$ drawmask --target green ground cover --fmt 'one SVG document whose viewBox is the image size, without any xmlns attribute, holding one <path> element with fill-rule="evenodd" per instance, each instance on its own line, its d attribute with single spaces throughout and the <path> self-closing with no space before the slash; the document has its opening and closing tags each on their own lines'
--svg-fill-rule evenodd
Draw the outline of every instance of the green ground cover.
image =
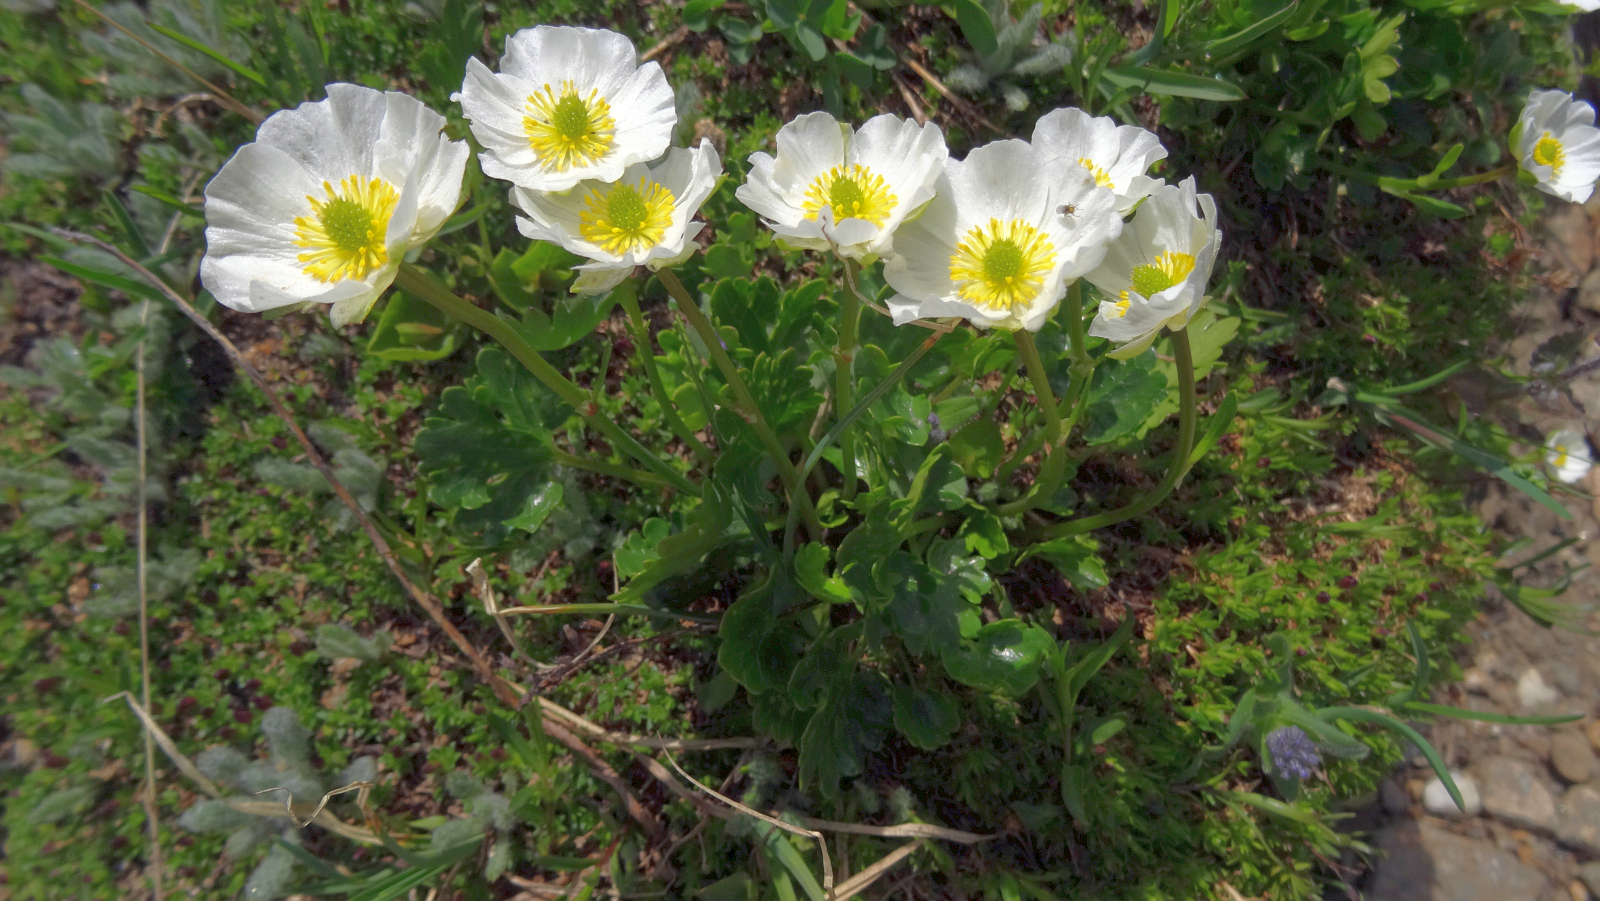
<svg viewBox="0 0 1600 901">
<path fill-rule="evenodd" d="M 821 333 L 792 363 L 823 366 L 840 306 L 804 281 L 839 269 L 779 248 L 732 194 L 756 151 L 794 114 L 824 107 L 851 121 L 915 106 L 943 126 L 954 157 L 1001 135 L 1027 135 L 1039 113 L 1074 102 L 1160 129 L 1170 174 L 1193 172 L 1224 208 L 1226 248 L 1200 338 L 1203 407 L 1237 411 L 1177 492 L 1147 514 L 1026 559 L 1001 535 L 943 529 L 916 549 L 962 539 L 978 617 L 1026 623 L 1061 643 L 1061 670 L 1016 689 L 949 678 L 912 640 L 863 671 L 817 671 L 763 693 L 716 624 L 761 581 L 758 542 L 732 541 L 635 598 L 657 615 L 609 617 L 605 607 L 509 618 L 507 640 L 465 568 L 481 558 L 503 606 L 605 604 L 621 579 L 648 571 L 657 541 L 693 526 L 691 498 L 650 496 L 603 472 L 558 466 L 539 472 L 562 499 L 529 529 L 487 499 L 513 497 L 519 446 L 488 462 L 446 439 L 453 428 L 545 428 L 612 467 L 628 463 L 565 408 L 517 383 L 504 352 L 396 291 L 361 326 L 335 330 L 322 316 L 246 317 L 197 299 L 294 411 L 401 561 L 499 675 L 613 733 L 744 743 L 670 751 L 611 741 L 492 692 L 453 641 L 407 593 L 258 390 L 174 309 L 91 284 L 59 304 L 45 295 L 31 257 L 54 254 L 91 269 L 107 261 L 36 230 L 2 228 L 7 368 L 0 372 L 0 726 L 7 892 L 18 898 L 135 896 L 157 871 L 142 804 L 144 729 L 116 693 L 139 692 L 137 357 L 146 378 L 152 719 L 224 794 L 265 806 L 227 807 L 157 751 L 159 866 L 166 894 L 390 898 L 427 885 L 450 897 L 582 895 L 821 899 L 819 845 L 687 791 L 671 765 L 759 810 L 878 828 L 827 836 L 828 861 L 841 883 L 906 845 L 905 823 L 989 836 L 979 843 L 926 839 L 863 896 L 1309 899 L 1360 874 L 1363 845 L 1337 826 L 1401 755 L 1397 733 L 1346 717 L 1324 734 L 1309 711 L 1401 706 L 1454 672 L 1449 656 L 1495 568 L 1494 542 L 1463 509 L 1461 460 L 1395 429 L 1386 390 L 1480 359 L 1524 289 L 1519 238 L 1540 197 L 1505 185 L 1398 197 L 1376 181 L 1424 176 L 1459 141 L 1461 172 L 1503 164 L 1505 128 L 1529 88 L 1569 82 L 1560 7 L 1481 11 L 1467 4 L 1071 5 L 872 8 L 853 26 L 845 3 L 529 4 L 362 2 L 300 8 L 175 1 L 109 12 L 134 29 L 141 16 L 232 58 L 234 69 L 151 30 L 140 34 L 261 113 L 316 97 L 330 80 L 409 90 L 468 132 L 450 97 L 469 54 L 494 61 L 506 35 L 541 22 L 610 27 L 654 48 L 678 92 L 681 137 L 719 140 L 730 176 L 704 208 L 712 245 L 680 271 L 721 319 L 749 335 L 739 304 L 804 311 Z M 190 201 L 253 127 L 86 8 L 0 14 L 7 165 L 0 221 L 70 227 L 135 245 L 179 292 L 192 293 L 204 222 L 162 198 Z M 563 302 L 573 260 L 517 238 L 502 187 L 470 174 L 472 220 L 428 249 L 422 261 L 467 297 L 568 331 L 547 357 L 651 447 L 670 446 L 692 468 L 637 360 L 639 334 L 620 308 Z M 1150 407 L 1124 423 L 1111 393 L 1085 426 L 1108 438 L 1075 457 L 1064 498 L 1100 507 L 1158 479 L 1176 433 L 1166 371 L 1153 355 L 1139 365 Z M 933 361 L 996 355 L 947 445 L 961 466 L 991 474 L 1035 428 L 1014 359 L 960 331 Z M 657 280 L 639 292 L 660 365 L 688 398 L 698 358 Z M 1287 780 L 1263 758 L 1264 733 L 1283 724 L 1305 725 L 1325 747 L 1316 778 Z M 264 788 L 286 786 L 302 801 L 361 780 L 375 786 L 329 799 L 341 829 L 294 826 Z M 1452 423 L 1448 394 L 1432 387 L 1404 398 L 1434 422 Z M 892 350 L 922 339 L 869 318 L 862 341 Z M 844 715 L 824 722 L 829 680 L 859 687 Z M 1465 421 L 1457 437 L 1499 453 L 1506 436 Z M 909 395 L 896 428 L 927 442 Z"/>
</svg>

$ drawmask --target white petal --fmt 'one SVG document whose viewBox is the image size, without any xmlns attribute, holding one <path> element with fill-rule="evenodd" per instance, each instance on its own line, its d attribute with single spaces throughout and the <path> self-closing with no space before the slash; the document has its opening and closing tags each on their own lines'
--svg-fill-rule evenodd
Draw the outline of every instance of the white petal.
<svg viewBox="0 0 1600 901">
<path fill-rule="evenodd" d="M 1037 155 L 1026 142 L 1011 139 L 991 143 L 972 150 L 964 161 L 949 161 L 946 166 L 946 175 L 958 212 L 956 227 L 961 232 L 994 218 L 1006 221 L 1017 219 L 1042 225 L 1047 214 L 1050 198 L 1049 181 Z"/>
<path fill-rule="evenodd" d="M 304 103 L 293 110 L 281 111 L 270 116 L 258 130 L 256 143 L 277 147 L 297 159 L 314 179 L 336 181 L 352 174 L 373 175 L 373 154 L 388 107 L 388 101 L 383 92 L 356 85 L 336 83 L 327 86 L 327 98 L 322 101 Z"/>
<path fill-rule="evenodd" d="M 845 139 L 839 123 L 826 112 L 815 112 L 797 117 L 780 129 L 776 137 L 778 152 L 771 179 L 777 191 L 785 195 L 792 206 L 801 208 L 805 188 L 831 168 L 845 163 Z"/>
</svg>

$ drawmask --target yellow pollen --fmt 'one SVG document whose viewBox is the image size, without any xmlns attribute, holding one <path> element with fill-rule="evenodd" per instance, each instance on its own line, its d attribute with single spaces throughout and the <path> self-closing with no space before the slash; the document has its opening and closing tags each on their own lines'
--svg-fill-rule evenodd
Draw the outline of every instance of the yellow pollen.
<svg viewBox="0 0 1600 901">
<path fill-rule="evenodd" d="M 1136 266 L 1132 269 L 1130 289 L 1147 298 L 1176 285 L 1189 275 L 1194 269 L 1195 261 L 1192 255 L 1175 252 L 1166 252 L 1157 255 L 1154 265 L 1147 264 Z"/>
<path fill-rule="evenodd" d="M 1568 449 L 1564 446 L 1556 446 L 1557 455 L 1553 463 L 1554 467 L 1559 469 L 1565 467 L 1568 459 Z"/>
<path fill-rule="evenodd" d="M 959 242 L 949 264 L 949 273 L 960 297 L 978 307 L 995 312 L 1009 312 L 1028 305 L 1037 299 L 1045 276 L 1055 264 L 1055 251 L 1042 231 L 1018 218 L 1004 223 L 992 217 L 987 224 L 969 229 Z"/>
<path fill-rule="evenodd" d="M 662 185 L 647 178 L 640 178 L 636 184 L 621 182 L 589 189 L 580 216 L 579 230 L 582 236 L 611 254 L 624 257 L 628 252 L 649 250 L 658 244 L 671 224 L 675 201 L 674 195 Z"/>
<path fill-rule="evenodd" d="M 889 189 L 883 177 L 858 164 L 836 166 L 816 178 L 807 189 L 803 206 L 807 219 L 816 220 L 823 207 L 829 207 L 836 222 L 849 218 L 861 219 L 880 227 L 884 224 L 894 208 L 897 198 Z"/>
<path fill-rule="evenodd" d="M 1559 175 L 1564 162 L 1564 149 L 1560 141 L 1547 131 L 1539 140 L 1535 146 L 1532 155 L 1533 162 L 1540 165 L 1552 167 L 1552 177 Z"/>
<path fill-rule="evenodd" d="M 1120 294 L 1118 300 L 1114 302 L 1117 309 L 1117 314 L 1118 318 L 1125 317 L 1130 307 L 1131 303 L 1128 290 L 1123 290 Z"/>
<path fill-rule="evenodd" d="M 1081 157 L 1078 162 L 1089 170 L 1093 176 L 1097 186 L 1101 187 L 1110 188 L 1114 187 L 1113 182 L 1107 170 L 1097 165 L 1089 157 Z"/>
<path fill-rule="evenodd" d="M 389 222 L 399 198 L 399 192 L 383 179 L 348 176 L 337 185 L 324 181 L 325 199 L 307 196 L 313 212 L 295 219 L 296 246 L 307 250 L 296 258 L 310 276 L 325 283 L 364 278 L 370 273 L 387 265 L 389 260 L 385 243 Z"/>
<path fill-rule="evenodd" d="M 596 89 L 590 89 L 586 96 L 581 96 L 571 81 L 562 81 L 558 95 L 548 84 L 528 97 L 522 124 L 530 146 L 545 169 L 561 173 L 575 165 L 590 164 L 604 157 L 613 146 L 616 124 L 605 98 L 601 97 Z"/>
</svg>

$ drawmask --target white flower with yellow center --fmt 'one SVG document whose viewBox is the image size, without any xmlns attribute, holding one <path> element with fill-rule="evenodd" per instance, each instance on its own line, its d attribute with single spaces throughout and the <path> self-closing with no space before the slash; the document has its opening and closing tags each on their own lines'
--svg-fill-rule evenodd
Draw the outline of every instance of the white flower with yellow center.
<svg viewBox="0 0 1600 901">
<path fill-rule="evenodd" d="M 528 216 L 517 220 L 519 231 L 530 239 L 550 241 L 592 261 L 577 267 L 581 273 L 571 290 L 578 293 L 597 294 L 609 291 L 642 265 L 654 270 L 680 263 L 697 249 L 693 240 L 704 224 L 690 221 L 717 184 L 721 169 L 719 157 L 708 141 L 693 149 L 674 148 L 656 165 L 634 164 L 613 182 L 585 181 L 569 192 L 556 194 L 513 188 L 512 201 Z"/>
<path fill-rule="evenodd" d="M 1537 91 L 1532 93 L 1512 132 L 1510 143 L 1522 170 L 1533 176 L 1537 189 L 1567 201 L 1581 203 L 1588 199 L 1600 174 L 1600 130 L 1594 127 L 1595 112 L 1593 107 L 1562 91 Z"/>
<path fill-rule="evenodd" d="M 651 62 L 639 67 L 634 45 L 625 36 L 606 30 L 572 27 L 539 26 L 509 35 L 497 74 L 475 58 L 469 59 L 462 89 L 451 98 L 461 103 L 475 137 L 486 149 L 479 157 L 485 174 L 534 191 L 564 191 L 585 180 L 616 181 L 631 164 L 657 159 L 668 146 L 677 120 L 673 94 L 659 65 Z"/>
<path fill-rule="evenodd" d="M 1564 483 L 1571 484 L 1581 481 L 1589 472 L 1593 464 L 1594 455 L 1583 432 L 1573 429 L 1562 429 L 1549 436 L 1546 446 L 1547 450 L 1546 461 L 1555 478 Z"/>
<path fill-rule="evenodd" d="M 1175 186 L 1163 184 L 1150 195 L 1118 238 L 1112 242 L 1102 264 L 1085 278 L 1110 299 L 1102 301 L 1088 332 L 1123 345 L 1109 355 L 1120 360 L 1140 353 L 1154 341 L 1163 327 L 1179 330 L 1204 306 L 1206 286 L 1221 243 L 1215 203 L 1209 194 L 1197 194 L 1192 176 Z"/>
<path fill-rule="evenodd" d="M 749 179 L 736 190 L 736 198 L 760 215 L 783 243 L 796 248 L 823 250 L 835 248 L 841 256 L 861 260 L 890 252 L 896 227 L 933 197 L 934 185 L 949 155 L 938 127 L 888 115 L 875 116 L 855 132 L 823 111 L 799 116 L 777 132 L 777 158 L 761 152 L 751 154 Z"/>
<path fill-rule="evenodd" d="M 894 239 L 894 253 L 885 262 L 884 277 L 897 293 L 887 303 L 897 325 L 921 318 L 960 316 L 983 328 L 1038 331 L 1062 299 L 1068 284 L 1101 263 L 1108 242 L 1123 228 L 1112 190 L 1097 185 L 1087 169 L 1048 164 L 1031 146 L 1019 140 L 1005 140 L 974 149 L 965 161 L 949 161 L 936 186 L 937 193 L 920 217 L 901 226 Z"/>
<path fill-rule="evenodd" d="M 1118 197 L 1118 212 L 1125 213 L 1165 182 L 1145 175 L 1151 165 L 1167 156 L 1167 151 L 1153 133 L 1135 126 L 1119 125 L 1109 117 L 1094 118 L 1077 107 L 1053 110 L 1039 119 L 1034 130 L 1031 143 L 1046 159 L 1058 162 L 1076 162 L 1089 170 L 1099 185 L 1112 189 Z"/>
<path fill-rule="evenodd" d="M 207 250 L 200 272 L 203 285 L 225 306 L 252 313 L 303 302 L 332 303 L 330 314 L 335 325 L 361 321 L 393 279 L 405 254 L 430 240 L 457 207 L 469 146 L 441 135 L 445 119 L 408 95 L 345 84 L 328 85 L 327 99 L 276 113 L 260 126 L 255 141 L 240 148 L 206 187 Z"/>
</svg>

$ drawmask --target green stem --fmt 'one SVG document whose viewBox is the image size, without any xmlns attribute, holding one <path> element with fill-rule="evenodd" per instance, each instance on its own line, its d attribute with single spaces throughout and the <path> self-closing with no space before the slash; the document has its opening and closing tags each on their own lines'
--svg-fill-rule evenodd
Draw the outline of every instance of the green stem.
<svg viewBox="0 0 1600 901">
<path fill-rule="evenodd" d="M 729 356 L 713 324 L 706 318 L 680 281 L 670 269 L 664 268 L 655 273 L 674 298 L 680 310 L 698 334 L 734 395 L 737 406 L 743 416 L 751 425 L 773 460 L 780 479 L 789 495 L 791 507 L 797 508 L 806 518 L 807 529 L 814 538 L 821 540 L 823 531 L 810 497 L 804 490 L 803 480 L 797 473 L 783 445 L 766 420 L 737 367 Z"/>
<path fill-rule="evenodd" d="M 1076 361 L 1071 365 L 1072 380 L 1067 393 L 1058 406 L 1058 415 L 1061 419 L 1064 440 L 1069 440 L 1087 405 L 1084 401 L 1098 361 L 1086 359 L 1083 367 Z M 1044 429 L 1035 432 L 1019 445 L 1008 459 L 1003 462 L 994 475 L 996 481 L 1004 482 L 1026 459 L 1045 444 L 1047 433 Z"/>
<path fill-rule="evenodd" d="M 695 455 L 704 469 L 709 470 L 715 460 L 715 456 L 706 445 L 701 442 L 683 419 L 665 389 L 655 358 L 650 331 L 639 304 L 636 291 L 623 289 L 620 293 L 622 303 L 627 314 L 640 360 L 669 427 Z"/>
<path fill-rule="evenodd" d="M 1169 495 L 1177 486 L 1188 469 L 1188 459 L 1194 446 L 1197 425 L 1195 379 L 1192 353 L 1186 329 L 1180 329 L 1172 332 L 1172 337 L 1179 392 L 1179 436 L 1166 476 L 1152 492 L 1119 509 L 1054 525 L 1040 531 L 1041 540 L 1048 540 L 1091 531 L 1118 523 L 1147 511 Z"/>
<path fill-rule="evenodd" d="M 554 449 L 553 458 L 559 464 L 573 468 L 586 470 L 599 474 L 631 481 L 637 484 L 655 487 L 669 487 L 673 485 L 654 473 L 586 458 L 558 449 Z"/>
<path fill-rule="evenodd" d="M 1440 179 L 1420 190 L 1444 190 L 1496 181 L 1507 176 L 1515 176 L 1519 167 L 1515 161 L 1499 168 L 1475 175 L 1465 176 L 1449 179 Z"/>
<path fill-rule="evenodd" d="M 503 345 L 525 368 L 563 401 L 574 408 L 584 420 L 608 438 L 618 447 L 641 462 L 662 481 L 690 495 L 699 496 L 700 488 L 669 466 L 605 415 L 585 393 L 542 358 L 512 326 L 492 313 L 481 309 L 461 298 L 427 272 L 407 263 L 402 263 L 394 285 L 433 305 L 441 311 L 483 332 Z"/>
<path fill-rule="evenodd" d="M 841 320 L 838 327 L 838 346 L 835 352 L 836 372 L 836 413 L 840 418 L 853 407 L 853 361 L 857 340 L 861 303 L 855 280 L 857 263 L 852 260 L 844 260 L 848 289 L 841 303 Z M 854 433 L 848 429 L 840 435 L 841 469 L 843 474 L 842 497 L 850 501 L 855 496 L 857 478 L 855 460 Z"/>
<path fill-rule="evenodd" d="M 804 461 L 800 469 L 800 475 L 802 479 L 809 475 L 828 447 L 879 399 L 896 385 L 922 358 L 946 332 L 942 330 L 934 332 L 886 378 L 871 390 L 820 439 Z M 785 561 L 792 561 L 794 550 L 795 511 L 792 506 L 785 527 L 784 550 Z"/>
<path fill-rule="evenodd" d="M 1017 330 L 1013 334 L 1044 416 L 1045 456 L 1034 482 L 1022 497 L 993 509 L 996 514 L 1003 517 L 1019 516 L 1036 506 L 1041 497 L 1053 496 L 1064 473 L 1066 455 L 1060 452 L 1064 436 L 1059 410 L 1048 379 L 1048 375 L 1030 331 Z"/>
<path fill-rule="evenodd" d="M 1001 516 L 1019 516 L 1034 508 L 1041 499 L 1054 496 L 1064 475 L 1067 456 L 1061 451 L 1079 414 L 1079 407 L 1094 366 L 1087 352 L 1082 310 L 1082 281 L 1075 281 L 1070 287 L 1064 304 L 1073 360 L 1070 371 L 1072 379 L 1066 405 L 1059 406 L 1049 385 L 1048 375 L 1031 333 L 1020 330 L 1014 333 L 1018 347 L 1045 418 L 1042 436 L 1046 456 L 1032 486 L 1022 497 L 996 508 L 994 512 Z M 1011 470 L 1031 452 L 1020 449 L 1012 457 Z M 1067 422 L 1063 421 L 1063 409 L 1067 411 Z"/>
</svg>

